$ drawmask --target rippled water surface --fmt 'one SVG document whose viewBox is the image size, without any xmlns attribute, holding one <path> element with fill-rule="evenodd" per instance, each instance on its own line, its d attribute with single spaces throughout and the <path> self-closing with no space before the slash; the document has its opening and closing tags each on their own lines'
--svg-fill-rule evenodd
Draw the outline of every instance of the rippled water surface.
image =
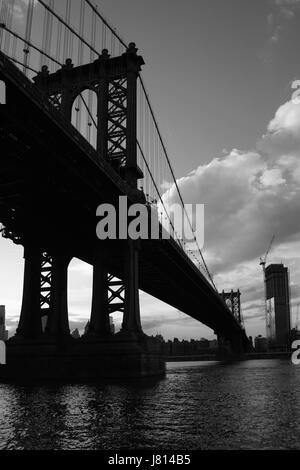
<svg viewBox="0 0 300 470">
<path fill-rule="evenodd" d="M 162 449 L 300 449 L 300 368 L 293 365 L 287 360 L 262 360 L 223 365 L 219 363 L 168 363 L 166 378 L 159 380 L 149 380 L 137 382 L 89 385 L 14 385 L 0 384 L 0 449 L 133 449 L 137 448 Z"/>
</svg>

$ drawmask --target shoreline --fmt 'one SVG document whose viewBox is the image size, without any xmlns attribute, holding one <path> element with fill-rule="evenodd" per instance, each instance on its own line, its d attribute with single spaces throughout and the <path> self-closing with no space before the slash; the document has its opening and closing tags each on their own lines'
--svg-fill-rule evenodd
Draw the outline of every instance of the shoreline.
<svg viewBox="0 0 300 470">
<path fill-rule="evenodd" d="M 265 360 L 276 359 L 290 359 L 292 352 L 276 352 L 270 353 L 264 352 L 266 353 L 251 353 L 245 354 L 238 358 L 238 360 L 256 360 L 261 359 Z M 198 356 L 166 356 L 166 362 L 205 362 L 209 361 L 216 362 L 220 362 L 223 360 L 216 356 L 210 355 L 202 355 Z"/>
</svg>

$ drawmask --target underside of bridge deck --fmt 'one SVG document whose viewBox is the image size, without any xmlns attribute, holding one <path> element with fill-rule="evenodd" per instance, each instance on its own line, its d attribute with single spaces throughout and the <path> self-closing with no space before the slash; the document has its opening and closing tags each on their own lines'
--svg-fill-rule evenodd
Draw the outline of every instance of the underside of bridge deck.
<svg viewBox="0 0 300 470">
<path fill-rule="evenodd" d="M 90 146 L 71 124 L 62 118 L 58 111 L 51 108 L 35 85 L 28 81 L 14 66 L 1 55 L 0 66 L 0 79 L 6 83 L 7 93 L 7 103 L 0 106 L 0 222 L 5 226 L 4 235 L 24 247 L 25 267 L 23 301 L 17 340 L 11 351 L 18 351 L 20 339 L 29 340 L 46 338 L 41 329 L 40 298 L 41 259 L 44 253 L 48 254 L 52 262 L 51 289 L 49 304 L 49 316 L 46 329 L 47 339 L 59 338 L 60 344 L 71 344 L 60 339 L 69 335 L 67 303 L 67 266 L 74 256 L 94 266 L 93 302 L 89 334 L 104 336 L 109 333 L 108 285 L 116 277 L 124 283 L 123 327 L 121 332 L 133 335 L 134 344 L 145 344 L 140 321 L 138 290 L 141 289 L 210 327 L 219 335 L 244 349 L 248 346 L 244 331 L 215 290 L 174 240 L 143 240 L 136 242 L 125 240 L 113 240 L 101 241 L 96 238 L 96 210 L 99 204 L 108 202 L 117 206 L 119 196 L 127 196 L 129 202 L 145 202 L 144 195 L 133 182 L 132 175 L 124 179 L 101 154 Z M 149 350 L 145 347 L 138 355 L 138 361 L 151 362 Z M 29 342 L 28 353 L 32 358 L 32 346 Z M 161 374 L 162 366 L 158 360 L 157 371 Z M 131 52 L 130 61 L 134 61 L 136 52 Z M 79 353 L 72 347 L 72 357 Z M 50 352 L 47 346 L 41 355 Z M 116 347 L 123 351 L 120 341 Z M 101 356 L 102 344 L 98 352 Z"/>
</svg>

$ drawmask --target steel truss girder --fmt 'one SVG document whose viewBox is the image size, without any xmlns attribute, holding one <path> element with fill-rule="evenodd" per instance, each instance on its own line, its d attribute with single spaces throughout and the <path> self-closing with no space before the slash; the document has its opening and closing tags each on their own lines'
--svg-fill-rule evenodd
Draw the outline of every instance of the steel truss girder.
<svg viewBox="0 0 300 470">
<path fill-rule="evenodd" d="M 52 270 L 52 257 L 47 253 L 42 253 L 41 258 L 41 266 L 40 289 L 40 301 L 41 313 L 46 310 L 50 309 L 51 292 Z"/>
<path fill-rule="evenodd" d="M 241 295 L 239 290 L 235 292 L 233 290 L 230 292 L 225 292 L 223 291 L 220 295 L 231 311 L 233 315 L 237 320 L 240 324 L 242 324 L 241 305 L 240 299 Z"/>
<path fill-rule="evenodd" d="M 124 313 L 124 307 L 125 285 L 123 281 L 114 277 L 113 275 L 109 274 L 108 277 L 107 288 L 108 286 L 108 308 L 109 314 L 113 313 L 118 312 Z"/>
<path fill-rule="evenodd" d="M 107 156 L 109 161 L 118 169 L 126 164 L 126 144 L 127 122 L 127 78 L 109 79 L 108 90 L 108 120 L 107 143 Z"/>
</svg>

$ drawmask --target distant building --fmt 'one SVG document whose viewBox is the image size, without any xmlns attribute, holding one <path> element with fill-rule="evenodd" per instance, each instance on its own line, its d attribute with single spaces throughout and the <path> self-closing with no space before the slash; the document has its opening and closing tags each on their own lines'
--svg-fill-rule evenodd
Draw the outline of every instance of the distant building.
<svg viewBox="0 0 300 470">
<path fill-rule="evenodd" d="M 42 331 L 45 332 L 47 326 L 48 320 L 48 315 L 43 315 L 41 318 L 42 327 Z"/>
<path fill-rule="evenodd" d="M 216 339 L 209 341 L 209 349 L 218 349 L 218 340 Z"/>
<path fill-rule="evenodd" d="M 115 334 L 115 326 L 113 320 L 114 319 L 110 316 L 109 315 L 110 329 L 111 333 L 114 334 Z M 88 321 L 85 326 L 84 330 L 83 335 L 87 335 L 89 333 L 90 321 Z"/>
<path fill-rule="evenodd" d="M 180 342 L 178 338 L 174 338 L 172 346 L 172 355 L 177 356 L 185 355 L 184 354 L 184 344 Z"/>
<path fill-rule="evenodd" d="M 290 311 L 289 279 L 288 270 L 283 264 L 272 264 L 266 267 L 266 283 L 267 305 L 269 313 L 270 323 L 268 328 L 267 335 L 270 345 L 271 346 L 282 349 L 286 349 L 289 347 L 291 326 Z"/>
<path fill-rule="evenodd" d="M 298 329 L 294 328 L 291 331 L 291 339 L 290 337 L 291 342 L 295 341 L 296 340 L 300 340 L 300 331 Z"/>
<path fill-rule="evenodd" d="M 71 334 L 72 337 L 76 339 L 79 339 L 80 338 L 80 334 L 78 328 L 76 328 Z"/>
<path fill-rule="evenodd" d="M 112 334 L 115 334 L 115 326 L 113 320 L 114 319 L 110 316 L 109 318 L 110 322 L 110 330 Z"/>
<path fill-rule="evenodd" d="M 172 348 L 173 342 L 170 340 L 168 340 L 168 341 L 164 343 L 164 345 L 163 350 L 165 355 L 170 356 L 172 355 Z"/>
<path fill-rule="evenodd" d="M 202 337 L 198 343 L 200 351 L 201 350 L 205 349 L 209 349 L 209 341 L 207 339 L 203 338 Z"/>
<path fill-rule="evenodd" d="M 0 306 L 0 340 L 5 341 L 8 339 L 8 331 L 6 330 L 5 313 L 5 306 L 1 305 L 3 306 Z"/>
<path fill-rule="evenodd" d="M 86 335 L 88 333 L 90 324 L 90 321 L 88 321 L 85 327 L 84 331 L 84 335 Z"/>
<path fill-rule="evenodd" d="M 266 352 L 268 349 L 268 342 L 267 338 L 263 337 L 260 335 L 255 338 L 255 351 L 258 352 Z"/>
<path fill-rule="evenodd" d="M 162 335 L 161 334 L 157 334 L 155 337 L 155 340 L 162 343 L 164 342 L 164 339 Z"/>
<path fill-rule="evenodd" d="M 202 338 L 199 340 L 192 339 L 188 341 L 184 339 L 181 341 L 177 338 L 175 338 L 166 342 L 163 339 L 162 335 L 158 335 L 154 338 L 163 344 L 163 350 L 166 356 L 196 356 L 210 354 L 214 354 L 218 349 L 218 341 L 214 340 L 210 341 L 204 338 Z"/>
</svg>

